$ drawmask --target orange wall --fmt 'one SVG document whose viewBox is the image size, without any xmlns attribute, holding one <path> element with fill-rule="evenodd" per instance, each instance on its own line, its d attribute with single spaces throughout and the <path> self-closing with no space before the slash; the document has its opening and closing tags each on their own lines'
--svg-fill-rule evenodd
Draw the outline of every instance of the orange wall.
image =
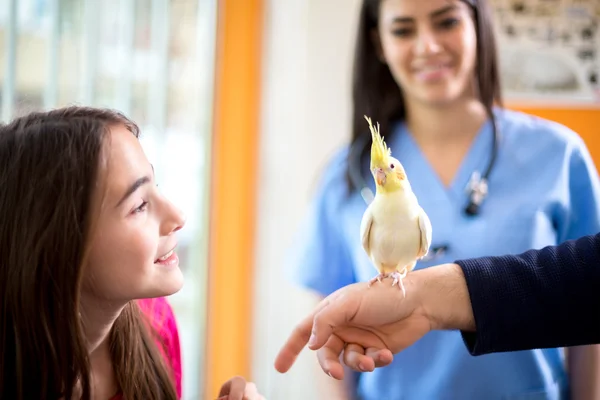
<svg viewBox="0 0 600 400">
<path fill-rule="evenodd" d="M 219 0 L 218 5 L 217 47 L 212 160 L 209 263 L 208 312 L 205 375 L 206 389 L 203 399 L 215 399 L 222 384 L 235 375 L 241 375 L 250 380 L 250 350 L 252 327 L 252 297 L 255 202 L 259 128 L 261 38 L 263 5 L 261 0 Z"/>
<path fill-rule="evenodd" d="M 587 145 L 598 169 L 600 169 L 600 109 L 586 108 L 541 108 L 509 106 L 508 107 L 532 114 L 561 123 L 572 129 L 576 132 L 583 138 Z"/>
</svg>

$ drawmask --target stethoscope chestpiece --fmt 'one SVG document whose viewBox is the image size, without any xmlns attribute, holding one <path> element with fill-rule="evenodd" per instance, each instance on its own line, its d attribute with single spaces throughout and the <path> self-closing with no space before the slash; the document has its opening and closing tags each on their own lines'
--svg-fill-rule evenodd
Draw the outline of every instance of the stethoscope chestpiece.
<svg viewBox="0 0 600 400">
<path fill-rule="evenodd" d="M 479 214 L 480 206 L 488 193 L 488 189 L 487 180 L 481 177 L 479 172 L 475 171 L 472 175 L 466 189 L 469 194 L 469 203 L 466 208 L 465 211 L 466 214 L 472 216 Z"/>
<path fill-rule="evenodd" d="M 464 210 L 467 215 L 472 216 L 479 214 L 479 212 L 480 206 L 471 201 Z"/>
</svg>

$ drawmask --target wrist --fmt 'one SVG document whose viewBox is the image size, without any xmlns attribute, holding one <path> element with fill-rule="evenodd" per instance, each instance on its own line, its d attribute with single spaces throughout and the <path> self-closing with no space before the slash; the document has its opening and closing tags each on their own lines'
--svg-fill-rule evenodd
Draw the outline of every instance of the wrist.
<svg viewBox="0 0 600 400">
<path fill-rule="evenodd" d="M 456 264 L 444 264 L 412 272 L 417 287 L 418 309 L 429 321 L 432 330 L 452 330 L 475 331 L 475 324 L 468 290 L 462 269 Z"/>
</svg>

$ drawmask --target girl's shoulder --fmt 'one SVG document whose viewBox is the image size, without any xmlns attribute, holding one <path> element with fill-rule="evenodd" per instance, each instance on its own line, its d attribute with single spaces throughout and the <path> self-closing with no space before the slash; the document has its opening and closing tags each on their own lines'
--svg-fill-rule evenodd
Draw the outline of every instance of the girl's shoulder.
<svg viewBox="0 0 600 400">
<path fill-rule="evenodd" d="M 159 297 L 155 298 L 141 299 L 137 300 L 139 306 L 143 313 L 150 317 L 155 327 L 163 327 L 163 325 L 167 325 L 175 322 L 175 316 L 172 308 L 165 297 Z"/>
<path fill-rule="evenodd" d="M 171 306 L 165 297 L 157 297 L 159 298 L 143 299 L 137 300 L 141 311 L 147 316 L 147 319 L 157 336 L 158 343 L 158 347 L 167 362 L 171 367 L 174 374 L 178 396 L 181 396 L 181 388 L 182 366 L 180 343 L 178 329 L 175 315 Z"/>
<path fill-rule="evenodd" d="M 141 311 L 145 314 L 152 327 L 162 340 L 171 347 L 177 346 L 177 350 L 179 350 L 178 329 L 174 313 L 172 308 L 165 297 L 158 297 L 160 298 L 142 299 L 138 300 Z"/>
</svg>

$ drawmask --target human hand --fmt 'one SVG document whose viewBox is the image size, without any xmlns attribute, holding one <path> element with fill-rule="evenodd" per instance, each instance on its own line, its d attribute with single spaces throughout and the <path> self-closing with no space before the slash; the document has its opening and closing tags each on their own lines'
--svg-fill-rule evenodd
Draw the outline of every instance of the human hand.
<svg viewBox="0 0 600 400">
<path fill-rule="evenodd" d="M 418 292 L 409 274 L 404 281 L 407 293 L 406 298 L 396 286 L 392 287 L 387 281 L 369 288 L 367 283 L 359 283 L 347 286 L 326 297 L 311 314 L 296 327 L 276 358 L 275 367 L 279 372 L 287 372 L 311 337 L 311 331 L 314 336 L 309 343 L 309 349 L 317 350 L 318 360 L 324 372 L 337 379 L 342 379 L 344 375 L 343 367 L 340 362 L 340 356 L 343 351 L 343 362 L 351 368 L 358 371 L 371 371 L 376 367 L 388 365 L 393 359 L 393 355 L 411 345 L 431 329 L 431 323 L 420 304 Z"/>
<path fill-rule="evenodd" d="M 232 378 L 222 385 L 219 395 L 218 400 L 266 400 L 259 392 L 255 384 L 251 382 L 247 382 L 244 378 L 237 376 Z"/>
<path fill-rule="evenodd" d="M 318 360 L 323 370 L 335 379 L 342 379 L 344 374 L 339 355 L 343 354 L 343 362 L 354 370 L 366 372 L 391 363 L 395 354 L 410 346 L 431 330 L 448 330 L 475 331 L 475 323 L 467 285 L 461 268 L 458 264 L 448 263 L 411 272 L 405 278 L 406 298 L 398 287 L 389 285 L 384 281 L 369 288 L 367 283 L 360 283 L 347 286 L 326 297 L 309 316 L 296 327 L 278 354 L 275 363 L 275 368 L 281 373 L 287 372 L 308 341 L 311 350 L 317 350 Z"/>
</svg>

